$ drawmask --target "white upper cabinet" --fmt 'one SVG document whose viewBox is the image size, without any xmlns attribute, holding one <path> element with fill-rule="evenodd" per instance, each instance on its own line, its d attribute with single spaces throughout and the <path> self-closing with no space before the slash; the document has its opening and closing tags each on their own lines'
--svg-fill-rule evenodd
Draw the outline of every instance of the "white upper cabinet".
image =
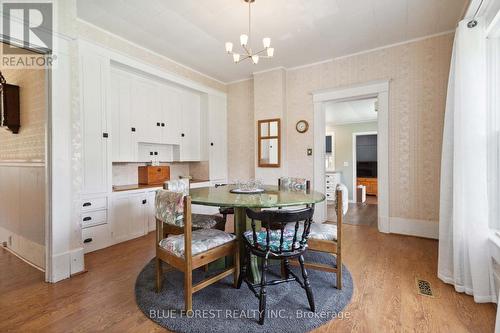
<svg viewBox="0 0 500 333">
<path fill-rule="evenodd" d="M 138 127 L 138 142 L 151 143 L 161 143 L 162 129 L 161 125 L 162 121 L 162 117 L 160 101 L 160 86 L 154 81 L 138 77 L 133 83 L 133 112 L 137 113 Z"/>
<path fill-rule="evenodd" d="M 228 172 L 227 169 L 227 105 L 225 96 L 209 95 L 208 98 L 208 142 L 201 144 L 207 144 L 208 146 L 209 171 L 211 180 L 227 181 Z"/>
<path fill-rule="evenodd" d="M 111 120 L 112 126 L 111 130 L 112 154 L 112 160 L 115 162 L 132 162 L 137 160 L 137 153 L 138 149 L 137 140 L 137 122 L 133 113 L 132 104 L 133 89 L 132 87 L 133 79 L 128 75 L 122 71 L 112 68 L 110 76 L 110 96 L 109 109 L 111 116 Z"/>
<path fill-rule="evenodd" d="M 181 114 L 182 110 L 181 103 L 181 93 L 178 91 L 162 85 L 161 90 L 161 103 L 162 125 L 162 132 L 161 143 L 175 145 L 179 145 L 181 140 Z"/>
<path fill-rule="evenodd" d="M 109 134 L 107 131 L 107 99 L 109 72 L 109 59 L 95 52 L 81 46 L 79 59 L 80 63 L 80 91 L 82 118 L 82 131 L 83 193 L 88 194 L 104 193 L 108 191 L 108 142 Z"/>
<path fill-rule="evenodd" d="M 201 100 L 200 95 L 189 91 L 181 92 L 181 125 L 180 144 L 175 150 L 175 159 L 179 161 L 200 161 L 201 155 L 201 134 L 200 136 L 201 129 L 200 124 Z"/>
</svg>

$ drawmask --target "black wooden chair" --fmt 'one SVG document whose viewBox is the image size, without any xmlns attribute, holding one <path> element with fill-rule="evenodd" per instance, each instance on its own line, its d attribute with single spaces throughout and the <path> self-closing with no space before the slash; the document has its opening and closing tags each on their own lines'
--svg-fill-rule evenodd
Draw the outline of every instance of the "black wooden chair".
<svg viewBox="0 0 500 333">
<path fill-rule="evenodd" d="M 237 287 L 239 289 L 244 280 L 249 288 L 259 300 L 259 324 L 263 325 L 266 311 L 266 287 L 272 285 L 288 282 L 297 282 L 305 290 L 311 311 L 315 311 L 313 294 L 305 267 L 303 255 L 307 248 L 307 240 L 314 211 L 313 207 L 294 211 L 281 210 L 267 211 L 254 211 L 247 208 L 246 213 L 251 220 L 252 231 L 246 231 L 243 238 L 246 250 Z M 284 261 L 285 275 L 280 279 L 267 281 L 268 260 L 277 260 Z M 250 261 L 251 254 L 261 258 L 261 283 L 253 283 L 249 281 Z M 298 259 L 302 274 L 302 280 L 291 270 L 289 260 Z M 286 228 L 286 224 L 295 223 L 295 229 Z M 261 222 L 262 228 L 256 229 L 256 220 Z"/>
</svg>

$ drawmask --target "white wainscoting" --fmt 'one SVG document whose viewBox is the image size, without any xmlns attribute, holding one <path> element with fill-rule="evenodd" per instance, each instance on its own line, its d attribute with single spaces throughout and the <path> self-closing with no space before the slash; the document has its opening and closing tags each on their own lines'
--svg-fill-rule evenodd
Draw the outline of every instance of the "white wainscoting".
<svg viewBox="0 0 500 333">
<path fill-rule="evenodd" d="M 40 268 L 45 270 L 45 165 L 42 163 L 0 163 L 0 241 L 3 245 L 4 241 L 10 250 L 27 261 Z"/>
</svg>

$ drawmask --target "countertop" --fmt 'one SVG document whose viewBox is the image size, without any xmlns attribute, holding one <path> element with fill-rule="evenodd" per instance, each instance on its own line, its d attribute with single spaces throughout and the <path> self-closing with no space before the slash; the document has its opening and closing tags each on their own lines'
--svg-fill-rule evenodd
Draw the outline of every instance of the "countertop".
<svg viewBox="0 0 500 333">
<path fill-rule="evenodd" d="M 127 185 L 114 185 L 113 188 L 113 192 L 119 192 L 137 190 L 147 189 L 158 188 L 163 188 L 163 184 L 148 185 L 136 184 L 131 184 Z M 190 183 L 196 183 L 209 182 L 209 180 L 196 179 L 192 179 L 191 178 Z"/>
</svg>

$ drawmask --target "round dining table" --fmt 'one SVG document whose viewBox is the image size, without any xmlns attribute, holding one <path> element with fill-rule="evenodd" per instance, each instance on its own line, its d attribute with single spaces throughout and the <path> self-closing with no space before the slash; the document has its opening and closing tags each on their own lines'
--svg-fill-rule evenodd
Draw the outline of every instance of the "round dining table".
<svg viewBox="0 0 500 333">
<path fill-rule="evenodd" d="M 234 208 L 234 231 L 240 241 L 239 245 L 241 261 L 244 257 L 244 252 L 243 233 L 247 230 L 251 229 L 251 225 L 246 216 L 246 208 L 254 209 L 277 208 L 311 205 L 321 202 L 325 200 L 325 195 L 319 192 L 311 190 L 289 190 L 281 189 L 277 186 L 263 186 L 264 192 L 256 194 L 240 194 L 232 193 L 231 190 L 235 189 L 235 185 L 225 185 L 214 187 L 206 187 L 190 189 L 190 193 L 192 204 L 201 205 L 223 207 L 230 207 Z M 251 257 L 251 269 L 254 282 L 260 281 L 260 273 L 258 269 L 257 261 L 257 257 Z"/>
</svg>

